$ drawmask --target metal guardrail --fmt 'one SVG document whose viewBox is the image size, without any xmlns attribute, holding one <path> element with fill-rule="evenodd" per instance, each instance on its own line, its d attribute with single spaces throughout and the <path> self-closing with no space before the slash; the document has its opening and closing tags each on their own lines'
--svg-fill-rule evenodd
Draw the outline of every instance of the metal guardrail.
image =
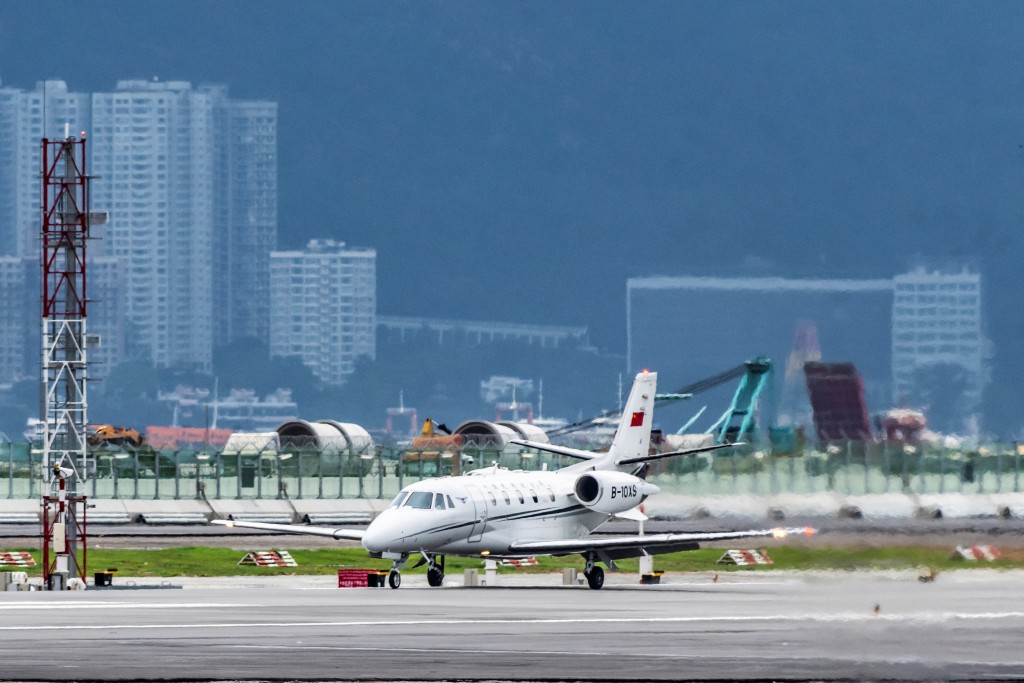
<svg viewBox="0 0 1024 683">
<path fill-rule="evenodd" d="M 417 451 L 379 446 L 361 451 L 319 450 L 311 447 L 223 452 L 210 447 L 155 451 L 147 448 L 96 449 L 90 453 L 83 493 L 93 499 L 384 499 L 392 497 L 408 483 L 430 477 L 466 472 L 496 463 L 517 470 L 553 470 L 575 462 L 556 455 L 514 447 L 500 449 L 485 441 L 463 444 L 458 453 L 438 449 Z M 809 493 L 830 491 L 841 494 L 908 493 L 1000 493 L 1024 491 L 1024 458 L 1016 443 L 957 448 L 851 441 L 792 446 L 784 451 L 751 446 L 653 463 L 648 476 L 667 492 L 687 495 Z M 25 499 L 38 497 L 44 489 L 41 455 L 26 444 L 0 443 L 0 498 Z M 91 523 L 99 513 L 89 513 Z"/>
<path fill-rule="evenodd" d="M 282 513 L 233 513 L 228 516 L 228 520 L 271 523 L 280 524 L 291 524 L 295 521 L 290 514 Z"/>
<path fill-rule="evenodd" d="M 170 525 L 181 525 L 204 524 L 208 523 L 208 518 L 205 514 L 196 512 L 194 513 L 185 512 L 181 513 L 144 513 L 139 515 L 138 522 L 147 524 Z"/>
<path fill-rule="evenodd" d="M 369 524 L 372 519 L 371 515 L 367 513 L 309 513 L 303 516 L 303 522 L 308 524 L 319 525 L 344 525 L 349 524 L 356 525 Z"/>
</svg>

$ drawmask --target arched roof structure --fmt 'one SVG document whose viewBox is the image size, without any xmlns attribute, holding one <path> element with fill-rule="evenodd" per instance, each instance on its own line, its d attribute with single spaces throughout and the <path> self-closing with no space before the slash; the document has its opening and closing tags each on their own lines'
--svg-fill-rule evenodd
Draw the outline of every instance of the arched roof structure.
<svg viewBox="0 0 1024 683">
<path fill-rule="evenodd" d="M 358 425 L 351 423 L 344 423 L 332 420 L 322 420 L 315 422 L 303 420 L 293 420 L 281 424 L 276 430 L 279 436 L 281 447 L 312 447 L 322 450 L 328 449 L 349 450 L 356 452 L 364 451 L 373 446 L 373 440 L 367 431 Z"/>
</svg>

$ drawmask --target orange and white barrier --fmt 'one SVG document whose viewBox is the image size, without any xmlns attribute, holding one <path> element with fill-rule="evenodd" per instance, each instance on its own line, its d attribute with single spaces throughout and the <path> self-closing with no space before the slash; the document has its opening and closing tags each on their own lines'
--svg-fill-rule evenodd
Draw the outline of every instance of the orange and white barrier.
<svg viewBox="0 0 1024 683">
<path fill-rule="evenodd" d="M 26 552 L 0 552 L 0 566 L 8 566 L 29 567 L 36 566 L 36 562 L 30 553 Z"/>
<path fill-rule="evenodd" d="M 534 557 L 529 557 L 525 558 L 509 558 L 500 560 L 500 564 L 504 566 L 520 567 L 529 566 L 537 566 L 539 561 Z"/>
<path fill-rule="evenodd" d="M 236 564 L 241 565 L 253 565 L 263 567 L 298 567 L 297 563 L 292 557 L 289 552 L 281 550 L 282 551 L 250 551 Z"/>
<path fill-rule="evenodd" d="M 998 549 L 990 545 L 975 545 L 973 546 L 957 546 L 952 556 L 955 559 L 962 559 L 972 561 L 982 560 L 989 561 L 993 561 L 999 559 L 1001 555 Z"/>
<path fill-rule="evenodd" d="M 729 549 L 717 562 L 717 564 L 734 564 L 740 566 L 763 565 L 771 565 L 773 562 L 765 550 L 749 550 Z"/>
</svg>

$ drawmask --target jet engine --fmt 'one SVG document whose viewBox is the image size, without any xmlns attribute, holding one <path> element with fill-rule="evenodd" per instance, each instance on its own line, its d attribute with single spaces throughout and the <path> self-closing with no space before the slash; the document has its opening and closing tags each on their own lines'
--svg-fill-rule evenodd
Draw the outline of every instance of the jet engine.
<svg viewBox="0 0 1024 683">
<path fill-rule="evenodd" d="M 581 475 L 575 482 L 574 493 L 579 502 L 590 509 L 607 514 L 617 514 L 634 508 L 649 496 L 661 491 L 657 486 L 630 474 L 613 471 L 597 471 Z"/>
</svg>

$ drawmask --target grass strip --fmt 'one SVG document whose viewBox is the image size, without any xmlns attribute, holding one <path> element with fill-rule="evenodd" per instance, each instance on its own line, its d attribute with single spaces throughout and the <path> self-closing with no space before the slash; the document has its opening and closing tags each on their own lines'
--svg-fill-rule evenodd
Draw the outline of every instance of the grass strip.
<svg viewBox="0 0 1024 683">
<path fill-rule="evenodd" d="M 720 547 L 655 556 L 655 570 L 671 572 L 797 570 L 945 570 L 979 568 L 1024 569 L 1024 549 L 1004 549 L 1002 558 L 993 562 L 968 561 L 951 558 L 951 549 L 947 547 L 914 546 L 910 547 L 877 547 L 781 546 L 768 549 L 774 565 L 742 567 L 715 564 L 725 551 Z M 388 569 L 391 561 L 369 559 L 364 549 L 352 548 L 291 550 L 284 546 L 300 566 L 275 568 L 238 565 L 245 552 L 217 547 L 183 547 L 163 549 L 88 549 L 88 574 L 113 569 L 122 576 L 141 577 L 306 575 L 333 575 L 341 568 Z M 583 563 L 579 556 L 558 557 L 538 557 L 538 566 L 516 568 L 498 566 L 501 573 L 536 573 L 557 572 L 564 568 L 581 568 Z M 483 568 L 482 558 L 447 557 L 446 570 L 449 575 L 460 574 L 464 568 Z M 617 563 L 623 572 L 638 572 L 638 560 L 624 560 Z M 0 571 L 28 571 L 30 575 L 41 575 L 41 566 L 32 568 L 0 567 Z M 413 560 L 402 571 L 408 573 L 424 573 L 426 567 L 412 568 Z M 41 565 L 42 556 L 37 548 L 22 548 L 31 552 Z"/>
</svg>

